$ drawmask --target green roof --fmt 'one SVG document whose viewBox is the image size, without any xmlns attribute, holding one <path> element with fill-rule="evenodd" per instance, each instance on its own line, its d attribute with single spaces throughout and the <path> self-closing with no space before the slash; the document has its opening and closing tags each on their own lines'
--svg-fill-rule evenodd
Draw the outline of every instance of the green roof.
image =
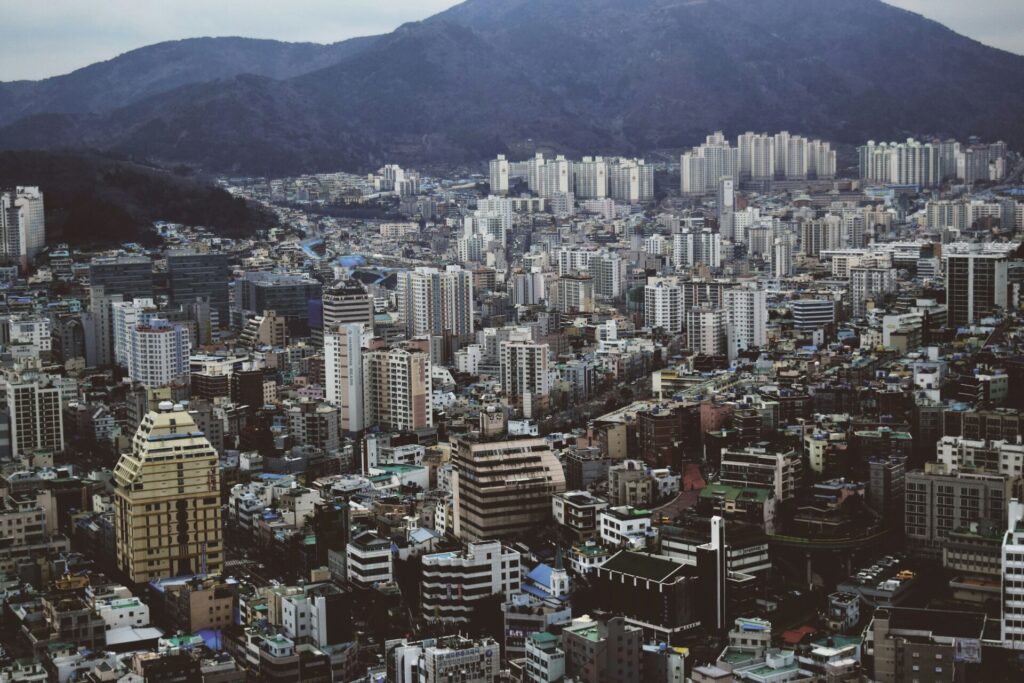
<svg viewBox="0 0 1024 683">
<path fill-rule="evenodd" d="M 530 637 L 533 641 L 539 643 L 557 641 L 558 637 L 552 634 L 544 631 L 531 634 Z"/>
<path fill-rule="evenodd" d="M 726 484 L 714 483 L 707 486 L 701 490 L 700 497 L 704 499 L 713 498 L 723 498 L 730 501 L 744 500 L 762 503 L 769 498 L 772 493 L 770 489 L 755 487 L 745 487 L 731 486 Z"/>
<path fill-rule="evenodd" d="M 376 468 L 384 471 L 398 474 L 416 471 L 423 470 L 423 466 L 404 464 L 395 464 L 393 465 L 378 465 Z"/>
<path fill-rule="evenodd" d="M 755 655 L 754 651 L 730 647 L 729 646 L 719 659 L 725 662 L 733 665 L 748 661 L 753 659 Z"/>
</svg>

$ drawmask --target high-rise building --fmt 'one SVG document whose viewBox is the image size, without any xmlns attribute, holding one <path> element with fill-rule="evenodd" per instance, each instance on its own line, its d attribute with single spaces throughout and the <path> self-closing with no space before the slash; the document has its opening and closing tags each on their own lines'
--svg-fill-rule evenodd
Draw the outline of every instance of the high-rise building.
<svg viewBox="0 0 1024 683">
<path fill-rule="evenodd" d="M 363 351 L 363 412 L 364 427 L 379 426 L 381 430 L 400 431 L 415 431 L 433 426 L 431 363 L 429 353 L 411 344 L 406 347 L 372 348 Z"/>
<path fill-rule="evenodd" d="M 468 623 L 472 618 L 475 602 L 486 599 L 496 594 L 511 595 L 519 591 L 521 584 L 521 561 L 519 553 L 496 540 L 468 542 L 463 552 L 448 552 L 424 555 L 422 559 L 421 602 L 423 618 L 432 623 Z"/>
<path fill-rule="evenodd" d="M 227 254 L 214 252 L 208 253 L 199 253 L 184 251 L 175 251 L 167 255 L 168 281 L 171 303 L 176 306 L 192 303 L 197 299 L 207 300 L 211 310 L 216 312 L 218 325 L 226 325 L 229 321 L 229 283 L 230 277 Z"/>
<path fill-rule="evenodd" d="M 128 375 L 132 380 L 153 388 L 167 386 L 174 384 L 187 384 L 190 371 L 189 361 L 191 345 L 188 329 L 184 325 L 153 317 L 148 323 L 140 323 L 129 327 L 127 365 Z"/>
<path fill-rule="evenodd" d="M 130 341 L 132 328 L 141 324 L 148 325 L 152 319 L 163 317 L 153 298 L 136 298 L 126 301 L 114 301 L 109 304 L 110 310 L 111 329 L 113 348 L 113 363 L 123 368 L 127 368 L 131 349 Z"/>
<path fill-rule="evenodd" d="M 867 313 L 867 301 L 878 296 L 895 292 L 897 285 L 897 272 L 895 268 L 875 267 L 855 267 L 850 270 L 852 309 L 854 316 L 862 316 Z"/>
<path fill-rule="evenodd" d="M 681 193 L 687 195 L 697 195 L 715 192 L 720 178 L 724 176 L 739 177 L 740 163 L 739 149 L 731 147 L 721 132 L 717 132 L 707 137 L 704 144 L 683 154 L 681 158 Z"/>
<path fill-rule="evenodd" d="M 644 290 L 645 316 L 645 326 L 654 329 L 660 328 L 669 333 L 675 334 L 682 331 L 683 317 L 682 291 L 677 278 L 649 278 Z"/>
<path fill-rule="evenodd" d="M 289 434 L 294 438 L 295 443 L 320 449 L 329 454 L 335 453 L 340 444 L 339 410 L 333 406 L 307 399 L 302 399 L 287 406 L 286 413 Z"/>
<path fill-rule="evenodd" d="M 588 156 L 573 164 L 574 184 L 574 192 L 576 197 L 581 200 L 590 200 L 603 199 L 608 196 L 608 164 L 603 157 L 592 157 Z"/>
<path fill-rule="evenodd" d="M 35 367 L 15 367 L 6 375 L 6 406 L 10 421 L 10 440 L 11 454 L 16 456 L 31 453 L 36 450 L 43 449 L 59 452 L 64 448 L 63 420 L 60 388 L 54 382 L 52 377 L 41 372 Z"/>
<path fill-rule="evenodd" d="M 457 266 L 447 266 L 444 271 L 429 267 L 418 267 L 413 270 L 399 273 L 397 286 L 399 305 L 399 315 L 409 337 L 450 335 L 458 337 L 468 337 L 474 332 L 473 307 L 473 291 L 472 272 Z"/>
<path fill-rule="evenodd" d="M 790 306 L 792 313 L 795 329 L 802 331 L 820 329 L 835 322 L 835 301 L 820 299 L 799 299 L 791 302 Z"/>
<path fill-rule="evenodd" d="M 723 308 L 692 308 L 686 312 L 686 322 L 688 347 L 698 355 L 709 356 L 727 356 L 727 326 L 728 322 L 727 313 Z"/>
<path fill-rule="evenodd" d="M 971 251 L 966 253 L 946 254 L 946 295 L 948 315 L 948 321 L 951 326 L 965 325 L 976 321 L 983 316 L 1007 307 L 1008 291 L 1008 259 L 1002 254 Z"/>
<path fill-rule="evenodd" d="M 509 162 L 504 155 L 499 155 L 489 162 L 489 180 L 490 190 L 493 195 L 504 196 L 508 194 L 509 190 Z"/>
<path fill-rule="evenodd" d="M 544 274 L 540 268 L 535 267 L 526 272 L 513 272 L 510 276 L 508 286 L 511 305 L 532 305 L 540 303 L 547 299 L 547 288 Z"/>
<path fill-rule="evenodd" d="M 155 292 L 153 282 L 153 265 L 151 259 L 141 256 L 96 257 L 90 262 L 89 273 L 90 287 L 101 287 L 104 294 L 108 296 L 119 294 L 126 298 L 152 298 Z"/>
<path fill-rule="evenodd" d="M 549 198 L 556 193 L 570 193 L 573 189 L 572 163 L 560 154 L 553 160 L 544 159 L 540 153 L 534 159 L 529 179 L 529 188 L 543 198 Z"/>
<path fill-rule="evenodd" d="M 766 134 L 756 134 L 752 132 L 747 132 L 737 137 L 737 147 L 739 151 L 739 178 L 746 180 L 763 181 L 775 179 L 775 163 L 774 138 Z"/>
<path fill-rule="evenodd" d="M 858 149 L 860 164 L 860 176 L 863 180 L 885 184 L 930 187 L 938 185 L 941 181 L 940 156 L 940 148 L 938 144 L 922 143 L 911 138 L 904 143 L 885 143 L 877 144 L 873 140 Z"/>
<path fill-rule="evenodd" d="M 721 234 L 714 232 L 707 227 L 697 232 L 687 230 L 673 235 L 673 262 L 676 268 L 693 267 L 702 264 L 712 269 L 721 268 Z"/>
<path fill-rule="evenodd" d="M 771 257 L 771 264 L 772 276 L 778 278 L 787 277 L 793 274 L 793 242 L 789 236 L 783 236 L 775 239 L 772 246 Z"/>
<path fill-rule="evenodd" d="M 589 264 L 589 272 L 593 279 L 594 289 L 594 295 L 603 299 L 617 299 L 623 294 L 623 274 L 625 267 L 625 262 L 619 253 L 603 250 L 592 255 Z"/>
<path fill-rule="evenodd" d="M 0 256 L 6 264 L 16 264 L 24 270 L 28 268 L 45 245 L 46 239 L 43 195 L 38 187 L 17 187 L 12 190 L 0 191 Z"/>
<path fill-rule="evenodd" d="M 338 283 L 323 292 L 323 329 L 325 335 L 334 331 L 341 325 L 357 323 L 366 325 L 368 329 L 372 329 L 374 318 L 374 310 L 372 298 L 361 283 L 353 278 Z"/>
<path fill-rule="evenodd" d="M 739 351 L 755 348 L 764 348 L 767 344 L 767 321 L 768 317 L 767 302 L 767 292 L 762 289 L 740 288 L 731 288 L 724 291 L 724 304 L 728 318 L 728 354 L 730 359 L 735 358 Z"/>
<path fill-rule="evenodd" d="M 546 524 L 551 520 L 551 495 L 565 490 L 565 479 L 562 466 L 546 441 L 538 438 L 501 441 L 467 437 L 459 440 L 453 459 L 452 485 L 454 500 L 454 535 L 466 541 L 508 538 Z"/>
<path fill-rule="evenodd" d="M 632 204 L 648 202 L 654 200 L 654 169 L 641 159 L 615 158 L 608 165 L 608 196 L 617 201 Z"/>
<path fill-rule="evenodd" d="M 1003 535 L 1001 546 L 1001 569 L 1002 585 L 1001 616 L 1001 634 L 1002 646 L 1007 649 L 1024 650 L 1024 505 L 1019 498 L 1012 498 L 1008 505 L 1008 526 Z"/>
<path fill-rule="evenodd" d="M 735 240 L 735 182 L 733 176 L 722 176 L 718 182 L 718 188 L 716 209 L 720 233 L 724 239 Z"/>
<path fill-rule="evenodd" d="M 267 311 L 273 311 L 284 318 L 290 333 L 299 336 L 307 334 L 309 330 L 309 304 L 311 300 L 322 299 L 322 284 L 310 276 L 257 271 L 245 273 L 244 277 L 237 281 L 238 291 L 237 304 L 241 311 L 260 315 Z"/>
<path fill-rule="evenodd" d="M 363 377 L 362 345 L 363 325 L 358 323 L 350 323 L 337 326 L 333 331 L 327 333 L 324 338 L 325 394 L 326 400 L 340 409 L 340 427 L 344 433 L 360 433 L 364 428 L 363 401 L 364 382 Z"/>
<path fill-rule="evenodd" d="M 137 585 L 161 578 L 194 574 L 218 574 L 223 566 L 223 556 L 218 455 L 208 440 L 198 430 L 189 411 L 168 401 L 160 404 L 159 410 L 147 412 L 133 438 L 131 451 L 121 455 L 114 472 L 116 554 L 118 567 Z"/>
<path fill-rule="evenodd" d="M 546 404 L 550 391 L 549 345 L 517 340 L 501 343 L 499 363 L 502 389 L 509 404 L 521 407 L 528 416 L 532 416 L 532 411 Z"/>
<path fill-rule="evenodd" d="M 1008 474 L 976 470 L 951 468 L 942 463 L 926 463 L 924 471 L 917 470 L 905 473 L 905 533 L 908 545 L 917 554 L 936 558 L 941 556 L 950 533 L 958 529 L 970 528 L 972 524 L 991 525 L 997 528 L 1006 528 L 1008 501 L 1012 498 L 1019 479 Z"/>
<path fill-rule="evenodd" d="M 558 278 L 556 282 L 556 305 L 558 310 L 563 313 L 579 313 L 592 312 L 594 308 L 594 282 L 592 277 L 588 275 L 573 275 L 569 274 Z"/>
</svg>

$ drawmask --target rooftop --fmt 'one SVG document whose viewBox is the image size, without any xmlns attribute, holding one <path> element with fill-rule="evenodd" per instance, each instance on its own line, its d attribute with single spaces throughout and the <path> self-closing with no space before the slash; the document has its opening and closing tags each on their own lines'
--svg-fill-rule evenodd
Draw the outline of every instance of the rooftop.
<svg viewBox="0 0 1024 683">
<path fill-rule="evenodd" d="M 601 569 L 607 571 L 613 571 L 657 582 L 665 582 L 677 575 L 685 575 L 689 573 L 686 566 L 677 563 L 665 557 L 623 550 L 619 552 L 605 563 Z"/>
</svg>

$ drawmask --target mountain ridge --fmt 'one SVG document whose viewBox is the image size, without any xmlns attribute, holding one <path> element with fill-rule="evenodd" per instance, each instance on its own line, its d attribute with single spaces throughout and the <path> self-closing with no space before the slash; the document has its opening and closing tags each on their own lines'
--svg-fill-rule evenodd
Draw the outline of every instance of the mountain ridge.
<svg viewBox="0 0 1024 683">
<path fill-rule="evenodd" d="M 0 148 L 85 146 L 164 163 L 186 163 L 216 172 L 273 174 L 345 168 L 365 170 L 386 161 L 450 164 L 474 162 L 499 152 L 527 153 L 538 146 L 568 153 L 640 154 L 653 149 L 690 146 L 711 130 L 786 129 L 849 144 L 921 134 L 996 137 L 1024 145 L 1024 57 L 982 45 L 920 15 L 871 0 L 595 0 L 583 4 L 558 0 L 469 0 L 425 20 L 405 24 L 389 34 L 334 44 L 333 52 L 299 64 L 265 57 L 255 61 L 259 74 L 238 73 L 239 58 L 225 58 L 221 78 L 180 84 L 159 92 L 139 91 L 106 111 L 35 112 L 0 126 Z M 273 55 L 287 52 L 275 44 Z"/>
</svg>

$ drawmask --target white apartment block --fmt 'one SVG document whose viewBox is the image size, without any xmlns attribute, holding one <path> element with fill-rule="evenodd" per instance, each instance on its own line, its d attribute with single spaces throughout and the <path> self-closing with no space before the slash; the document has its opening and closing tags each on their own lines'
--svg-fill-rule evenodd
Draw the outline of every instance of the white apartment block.
<svg viewBox="0 0 1024 683">
<path fill-rule="evenodd" d="M 473 603 L 499 593 L 508 596 L 519 591 L 521 583 L 521 563 L 520 554 L 496 541 L 468 543 L 465 550 L 425 555 L 422 559 L 421 600 L 423 618 L 429 622 L 468 623 L 473 612 Z"/>
</svg>

